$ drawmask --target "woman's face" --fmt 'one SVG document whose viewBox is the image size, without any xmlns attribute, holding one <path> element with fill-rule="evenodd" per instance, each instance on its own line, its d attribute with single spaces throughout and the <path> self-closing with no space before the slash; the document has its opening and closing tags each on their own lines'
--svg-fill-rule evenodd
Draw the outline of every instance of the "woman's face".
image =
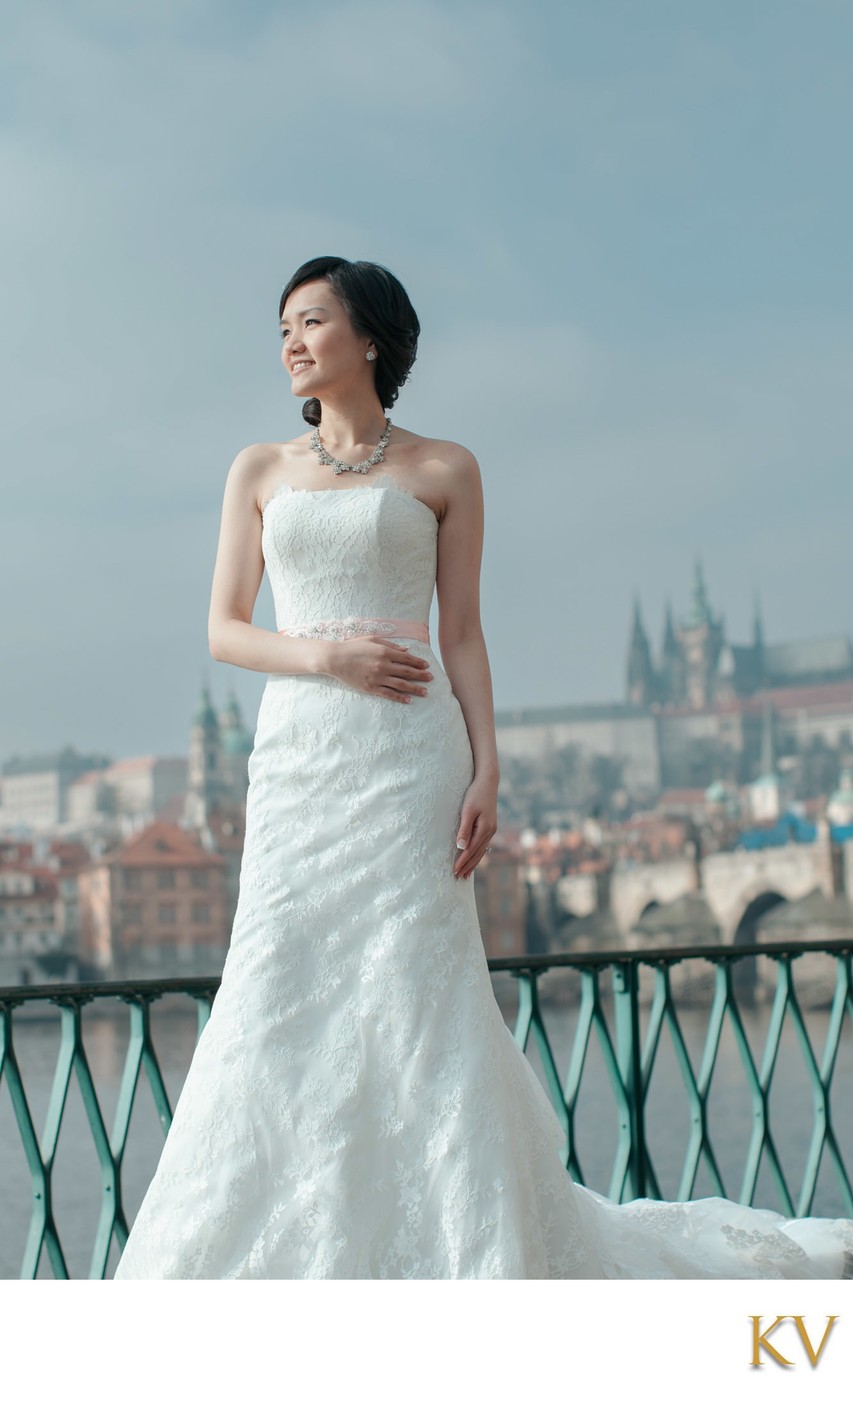
<svg viewBox="0 0 853 1405">
<path fill-rule="evenodd" d="M 366 377 L 372 379 L 371 363 L 365 359 L 371 343 L 369 338 L 356 336 L 347 312 L 328 283 L 320 279 L 301 284 L 288 297 L 281 317 L 282 364 L 291 377 L 291 391 L 299 397 L 323 396 L 323 391 L 333 387 L 338 390 L 356 386 Z"/>
</svg>

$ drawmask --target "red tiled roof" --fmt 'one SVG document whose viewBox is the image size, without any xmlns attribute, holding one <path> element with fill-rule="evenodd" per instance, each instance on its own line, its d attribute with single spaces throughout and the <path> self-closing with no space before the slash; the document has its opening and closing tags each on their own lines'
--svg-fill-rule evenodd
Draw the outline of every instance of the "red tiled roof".
<svg viewBox="0 0 853 1405">
<path fill-rule="evenodd" d="M 202 847 L 193 835 L 174 824 L 160 820 L 156 820 L 131 836 L 96 862 L 107 866 L 138 867 L 211 867 L 224 865 L 226 861 L 222 855 L 212 853 Z"/>
<path fill-rule="evenodd" d="M 78 841 L 70 840 L 54 840 L 50 846 L 50 852 L 60 858 L 60 873 L 74 872 L 82 865 L 89 862 L 91 855 L 86 845 Z"/>
</svg>

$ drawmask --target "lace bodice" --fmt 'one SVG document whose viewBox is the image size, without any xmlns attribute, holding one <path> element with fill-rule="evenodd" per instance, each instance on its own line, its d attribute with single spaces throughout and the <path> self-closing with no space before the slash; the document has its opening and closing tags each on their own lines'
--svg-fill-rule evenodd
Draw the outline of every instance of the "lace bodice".
<svg viewBox="0 0 853 1405">
<path fill-rule="evenodd" d="M 355 488 L 307 490 L 281 483 L 263 506 L 262 549 L 273 593 L 277 625 L 347 616 L 392 616 L 428 622 L 436 577 L 438 521 L 432 509 L 386 472 Z"/>
</svg>

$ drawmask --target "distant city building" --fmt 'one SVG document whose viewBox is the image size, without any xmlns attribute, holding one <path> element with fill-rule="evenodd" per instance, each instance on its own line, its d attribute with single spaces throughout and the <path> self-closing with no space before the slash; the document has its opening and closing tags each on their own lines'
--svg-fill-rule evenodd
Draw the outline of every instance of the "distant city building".
<svg viewBox="0 0 853 1405">
<path fill-rule="evenodd" d="M 207 974 L 221 970 L 230 934 L 229 904 L 226 877 L 227 859 L 203 848 L 193 836 L 177 825 L 158 819 L 95 860 L 79 874 L 80 933 L 79 954 L 88 966 L 117 978 L 169 972 Z"/>
<path fill-rule="evenodd" d="M 0 957 L 25 958 L 32 955 L 41 955 L 56 950 L 62 943 L 62 917 L 58 881 L 54 874 L 26 866 L 6 863 L 0 866 Z"/>
<path fill-rule="evenodd" d="M 84 845 L 40 837 L 33 840 L 0 839 L 0 984 L 28 984 L 53 979 L 74 979 L 76 974 L 75 956 L 78 934 L 78 872 L 90 859 Z"/>
<path fill-rule="evenodd" d="M 70 745 L 57 752 L 27 756 L 14 756 L 3 764 L 2 771 L 2 821 L 5 828 L 21 826 L 43 831 L 55 831 L 70 818 L 70 796 L 73 785 L 84 773 L 95 771 L 99 773 L 109 766 L 109 757 L 78 753 Z"/>
<path fill-rule="evenodd" d="M 213 811 L 244 810 L 248 783 L 248 759 L 253 747 L 253 735 L 245 726 L 233 689 L 218 716 L 206 686 L 191 725 L 189 758 L 148 755 L 114 761 L 103 755 L 82 755 L 69 745 L 59 752 L 10 758 L 0 771 L 0 826 L 7 832 L 70 834 L 124 833 L 161 815 L 174 819 L 173 803 L 180 800 L 180 818 L 190 828 L 205 831 Z"/>
<path fill-rule="evenodd" d="M 526 913 L 528 898 L 520 845 L 495 840 L 493 850 L 477 866 L 475 884 L 475 900 L 487 958 L 521 956 L 527 954 L 526 933 Z"/>
<path fill-rule="evenodd" d="M 500 755 L 505 758 L 534 759 L 564 747 L 575 746 L 586 752 L 618 759 L 622 764 L 622 784 L 631 794 L 654 796 L 661 784 L 656 720 L 647 707 L 622 703 L 601 703 L 495 710 L 496 735 Z"/>
<path fill-rule="evenodd" d="M 826 806 L 826 818 L 833 825 L 844 827 L 853 825 L 853 768 L 844 768 L 841 773 L 838 787 L 831 795 Z"/>
<path fill-rule="evenodd" d="M 777 769 L 774 720 L 773 710 L 769 702 L 765 707 L 763 720 L 761 764 L 761 773 L 749 788 L 749 801 L 752 818 L 759 823 L 775 823 L 787 810 L 793 798 L 791 787 Z"/>
<path fill-rule="evenodd" d="M 69 793 L 69 821 L 85 824 L 104 816 L 135 816 L 151 819 L 175 796 L 185 794 L 187 782 L 187 763 L 184 757 L 160 757 L 152 755 L 119 760 L 102 769 L 85 772 L 71 785 Z"/>
</svg>

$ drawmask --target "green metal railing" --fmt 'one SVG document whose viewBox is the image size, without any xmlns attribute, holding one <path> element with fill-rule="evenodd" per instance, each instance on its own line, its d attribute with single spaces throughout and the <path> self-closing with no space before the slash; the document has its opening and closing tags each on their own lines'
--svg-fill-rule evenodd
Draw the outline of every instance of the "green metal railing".
<svg viewBox="0 0 853 1405">
<path fill-rule="evenodd" d="M 853 1040 L 853 981 L 851 977 L 851 940 L 837 941 L 658 949 L 628 954 L 610 952 L 563 957 L 558 963 L 578 970 L 581 985 L 579 1014 L 567 1076 L 561 1081 L 542 1011 L 537 981 L 541 973 L 557 963 L 553 957 L 489 961 L 491 970 L 512 969 L 521 989 L 514 1038 L 526 1050 L 533 1035 L 549 1092 L 565 1132 L 564 1161 L 574 1180 L 585 1183 L 576 1151 L 575 1118 L 581 1082 L 593 1030 L 598 1038 L 616 1100 L 620 1132 L 608 1196 L 618 1202 L 644 1196 L 663 1199 L 647 1143 L 645 1109 L 662 1033 L 666 1027 L 672 1039 L 689 1105 L 690 1132 L 675 1200 L 690 1199 L 703 1157 L 716 1194 L 727 1195 L 711 1142 L 708 1121 L 708 1101 L 725 1021 L 730 1022 L 752 1104 L 753 1129 L 738 1201 L 753 1205 L 762 1156 L 767 1156 L 785 1214 L 807 1216 L 813 1204 L 823 1153 L 827 1152 L 840 1186 L 846 1213 L 853 1216 L 853 1187 L 837 1138 L 830 1107 L 833 1073 L 847 1017 L 847 1035 Z M 786 1018 L 795 1028 L 812 1097 L 813 1120 L 804 1178 L 796 1204 L 790 1192 L 772 1134 L 769 1104 L 774 1073 Z M 672 990 L 672 969 L 682 962 L 709 961 L 714 969 L 713 993 L 699 1071 L 692 1066 Z M 756 1065 L 745 1030 L 734 976 L 737 963 L 759 955 L 774 961 L 776 984 L 760 1067 Z M 792 963 L 809 951 L 835 957 L 835 983 L 824 1046 L 818 1058 L 813 1047 L 795 988 Z M 645 1036 L 641 1037 L 639 974 L 644 965 L 654 970 L 654 990 Z M 606 1016 L 600 978 L 609 967 L 612 978 L 613 1034 Z M 853 1113 L 853 1089 L 843 1089 L 848 1124 Z"/>
<path fill-rule="evenodd" d="M 517 983 L 518 1008 L 513 1037 L 526 1052 L 532 1036 L 547 1087 L 565 1134 L 564 1162 L 573 1179 L 584 1184 L 576 1138 L 577 1104 L 593 1034 L 597 1039 L 615 1098 L 618 1132 L 609 1197 L 621 1201 L 643 1196 L 663 1199 L 648 1145 L 645 1109 L 663 1031 L 670 1035 L 688 1102 L 690 1128 L 676 1200 L 690 1199 L 703 1161 L 718 1195 L 726 1195 L 709 1131 L 708 1101 L 725 1021 L 730 1022 L 751 1101 L 753 1126 L 739 1202 L 752 1205 L 762 1158 L 767 1157 L 785 1214 L 803 1216 L 811 1212 L 823 1154 L 827 1154 L 840 1186 L 846 1214 L 853 1217 L 853 1189 L 836 1134 L 830 1106 L 834 1069 L 843 1034 L 853 1039 L 852 941 L 843 941 L 665 948 L 489 959 L 491 972 L 509 972 Z M 0 1086 L 6 1081 L 32 1184 L 33 1208 L 19 1277 L 34 1278 L 45 1247 L 55 1278 L 69 1278 L 53 1208 L 54 1160 L 72 1075 L 76 1075 L 101 1174 L 101 1206 L 88 1277 L 104 1278 L 113 1236 L 122 1250 L 129 1234 L 122 1198 L 122 1162 L 140 1074 L 144 1070 L 165 1137 L 173 1116 L 152 1034 L 151 1005 L 168 994 L 185 994 L 197 1002 L 197 1039 L 207 1021 L 220 977 L 63 984 L 0 988 Z M 769 1101 L 785 1020 L 792 1022 L 802 1053 L 812 1102 L 812 1126 L 803 1181 L 796 1203 L 791 1195 L 771 1127 Z M 15 1049 L 15 1011 L 36 1001 L 49 1001 L 60 1010 L 61 1038 L 43 1134 L 36 1131 Z M 81 1016 L 85 1004 L 119 999 L 129 1004 L 130 1035 L 111 1132 L 107 1129 L 84 1045 Z M 713 990 L 698 1073 L 691 1062 L 673 989 L 673 969 L 685 962 L 711 963 Z M 808 952 L 823 953 L 836 970 L 824 1045 L 819 1054 L 813 1048 L 794 982 L 794 962 Z M 566 1076 L 561 1079 L 543 1011 L 542 976 L 564 968 L 580 983 L 576 1025 Z M 759 955 L 770 960 L 777 976 L 760 1065 L 753 1059 L 740 1008 L 749 1000 L 734 977 L 739 963 Z M 652 973 L 653 987 L 644 1034 L 639 980 L 644 967 Z M 853 1104 L 850 1088 L 844 1090 L 847 1106 Z"/>
</svg>

